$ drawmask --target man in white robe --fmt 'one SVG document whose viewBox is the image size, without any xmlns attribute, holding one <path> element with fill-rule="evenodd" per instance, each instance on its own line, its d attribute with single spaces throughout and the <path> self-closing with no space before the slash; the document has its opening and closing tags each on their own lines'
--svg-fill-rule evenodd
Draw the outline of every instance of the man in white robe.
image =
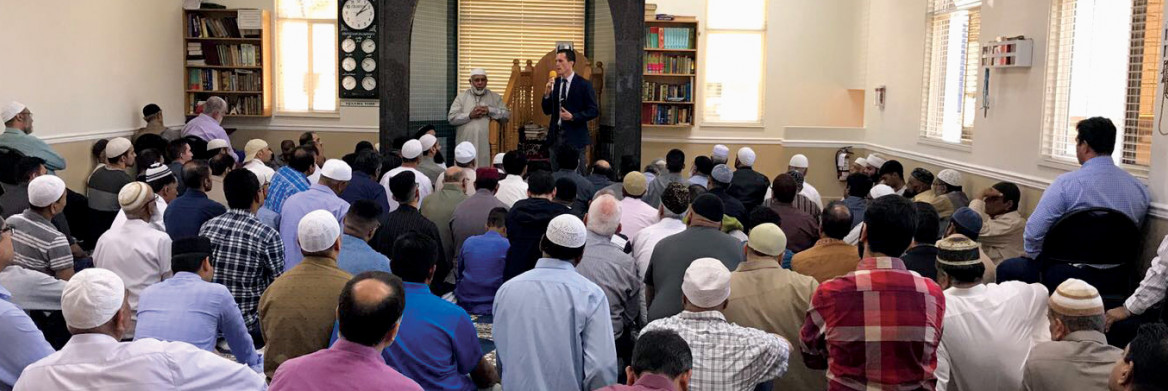
<svg viewBox="0 0 1168 391">
<path fill-rule="evenodd" d="M 489 127 L 491 119 L 502 122 L 508 120 L 510 112 L 504 103 L 500 95 L 487 89 L 487 74 L 482 68 L 477 68 L 471 71 L 470 81 L 471 87 L 459 95 L 453 102 L 448 113 L 448 120 L 451 125 L 457 126 L 456 137 L 456 144 L 466 141 L 472 143 L 476 150 L 480 152 L 476 158 L 476 167 L 487 167 L 492 163 L 487 159 L 490 155 L 490 138 Z"/>
</svg>

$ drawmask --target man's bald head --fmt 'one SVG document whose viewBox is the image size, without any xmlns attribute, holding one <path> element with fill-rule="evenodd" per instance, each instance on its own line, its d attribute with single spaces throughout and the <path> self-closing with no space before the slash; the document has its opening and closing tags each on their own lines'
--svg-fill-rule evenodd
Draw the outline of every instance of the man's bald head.
<svg viewBox="0 0 1168 391">
<path fill-rule="evenodd" d="M 841 240 L 851 231 L 852 216 L 846 204 L 840 201 L 833 201 L 827 205 L 823 211 L 821 218 L 821 229 L 823 236 Z"/>
<path fill-rule="evenodd" d="M 455 166 L 447 168 L 444 174 L 444 183 L 461 183 L 464 178 L 464 170 L 460 167 Z"/>
<path fill-rule="evenodd" d="M 346 340 L 363 345 L 373 347 L 393 338 L 392 334 L 404 311 L 405 301 L 402 280 L 389 273 L 378 271 L 371 271 L 358 274 L 347 283 L 341 293 L 337 310 L 340 335 Z"/>
</svg>

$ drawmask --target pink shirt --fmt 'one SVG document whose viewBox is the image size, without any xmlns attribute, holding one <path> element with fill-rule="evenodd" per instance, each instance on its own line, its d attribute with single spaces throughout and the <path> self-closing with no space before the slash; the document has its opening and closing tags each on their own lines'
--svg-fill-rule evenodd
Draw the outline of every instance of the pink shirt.
<svg viewBox="0 0 1168 391">
<path fill-rule="evenodd" d="M 613 385 L 599 389 L 598 391 L 675 391 L 674 385 L 672 380 L 664 376 L 655 374 L 643 373 L 632 386 L 624 385 Z"/>
<path fill-rule="evenodd" d="M 369 389 L 388 390 L 420 391 L 423 389 L 415 382 L 407 378 L 386 364 L 379 351 L 372 347 L 362 345 L 339 338 L 332 347 L 286 361 L 276 371 L 270 386 L 270 390 L 316 391 Z"/>
<path fill-rule="evenodd" d="M 622 214 L 621 221 L 622 228 L 620 232 L 628 237 L 631 237 L 644 228 L 659 222 L 659 213 L 658 209 L 651 206 L 644 202 L 640 199 L 631 197 L 624 197 L 621 201 Z"/>
<path fill-rule="evenodd" d="M 183 127 L 182 136 L 195 136 L 205 141 L 209 141 L 215 139 L 222 139 L 230 142 L 229 136 L 217 120 L 205 114 L 201 114 L 191 120 Z"/>
</svg>

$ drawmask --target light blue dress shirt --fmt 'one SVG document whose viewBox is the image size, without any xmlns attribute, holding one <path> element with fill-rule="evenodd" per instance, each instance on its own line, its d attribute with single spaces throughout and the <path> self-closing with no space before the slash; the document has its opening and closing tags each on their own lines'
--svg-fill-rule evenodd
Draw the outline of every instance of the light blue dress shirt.
<svg viewBox="0 0 1168 391">
<path fill-rule="evenodd" d="M 55 352 L 41 332 L 26 313 L 11 303 L 11 293 L 0 285 L 0 347 L 0 390 L 11 390 L 16 381 L 25 367 Z"/>
<path fill-rule="evenodd" d="M 222 285 L 204 281 L 196 274 L 188 272 L 179 272 L 171 278 L 150 286 L 141 293 L 138 305 L 138 319 L 134 340 L 149 338 L 172 342 L 185 342 L 203 350 L 214 352 L 218 333 L 223 334 L 238 362 L 254 367 L 261 364 L 239 308 L 230 292 Z"/>
<path fill-rule="evenodd" d="M 348 234 L 343 234 L 342 239 L 341 249 L 337 259 L 338 267 L 354 276 L 365 271 L 383 271 L 388 273 L 392 273 L 389 263 L 389 258 L 373 249 L 366 241 Z"/>
<path fill-rule="evenodd" d="M 50 171 L 64 170 L 66 167 L 66 163 L 65 159 L 42 140 L 34 136 L 25 133 L 19 129 L 11 128 L 5 128 L 3 133 L 0 136 L 0 146 L 3 146 L 18 150 L 26 155 L 40 158 L 45 160 L 45 167 Z"/>
<path fill-rule="evenodd" d="M 543 258 L 537 261 L 535 268 L 509 280 L 498 291 L 493 308 L 494 318 L 493 336 L 498 349 L 498 358 L 503 382 L 509 390 L 592 390 L 617 382 L 617 362 L 608 300 L 601 288 L 577 273 L 570 262 L 555 259 Z"/>
<path fill-rule="evenodd" d="M 325 210 L 336 216 L 339 225 L 349 208 L 349 203 L 340 198 L 327 186 L 316 184 L 311 186 L 306 191 L 294 194 L 284 202 L 280 214 L 280 235 L 285 247 L 285 271 L 290 270 L 301 262 L 303 258 L 297 239 L 298 226 L 301 219 L 306 215 L 316 210 Z"/>
<path fill-rule="evenodd" d="M 1048 187 L 1027 222 L 1024 233 L 1024 249 L 1029 257 L 1034 258 L 1041 252 L 1044 239 L 1050 228 L 1062 217 L 1073 211 L 1095 207 L 1105 207 L 1121 212 L 1133 220 L 1137 225 L 1141 224 L 1149 208 L 1150 195 L 1146 186 L 1136 178 L 1116 165 L 1110 156 L 1100 156 L 1084 162 L 1079 170 L 1061 175 Z"/>
</svg>

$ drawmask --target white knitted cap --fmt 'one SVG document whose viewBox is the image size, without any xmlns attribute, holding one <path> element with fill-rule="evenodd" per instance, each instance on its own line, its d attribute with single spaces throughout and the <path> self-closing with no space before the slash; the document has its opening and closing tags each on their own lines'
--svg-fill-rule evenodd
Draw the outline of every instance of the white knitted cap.
<svg viewBox="0 0 1168 391">
<path fill-rule="evenodd" d="M 874 154 L 870 154 L 865 160 L 867 165 L 878 169 L 882 167 L 886 160 Z"/>
<path fill-rule="evenodd" d="M 946 184 L 952 186 L 962 186 L 963 181 L 962 176 L 958 171 L 950 169 L 943 169 L 937 174 L 936 178 Z"/>
<path fill-rule="evenodd" d="M 230 143 L 224 139 L 213 139 L 207 142 L 207 148 L 208 151 L 217 149 L 226 148 L 230 147 Z"/>
<path fill-rule="evenodd" d="M 549 241 L 557 245 L 569 248 L 580 248 L 584 246 L 587 238 L 587 230 L 585 224 L 578 218 L 569 214 L 563 214 L 551 220 L 546 231 L 546 235 Z"/>
<path fill-rule="evenodd" d="M 153 202 L 154 193 L 151 187 L 147 184 L 143 182 L 130 182 L 122 187 L 118 194 L 118 203 L 123 210 L 128 212 L 138 210 L 149 202 Z"/>
<path fill-rule="evenodd" d="M 428 150 L 434 146 L 437 142 L 437 138 L 434 136 L 429 134 L 425 134 L 418 139 L 422 146 L 423 150 Z"/>
<path fill-rule="evenodd" d="M 352 177 L 352 170 L 350 166 L 342 160 L 336 159 L 328 159 L 321 168 L 321 176 L 338 181 L 350 181 Z"/>
<path fill-rule="evenodd" d="M 132 143 L 127 139 L 122 137 L 118 137 L 109 140 L 104 150 L 105 156 L 108 158 L 112 158 L 120 156 L 132 148 Z"/>
<path fill-rule="evenodd" d="M 492 164 L 496 165 L 500 165 L 503 164 L 505 153 L 498 153 L 494 156 Z"/>
<path fill-rule="evenodd" d="M 476 158 L 477 152 L 473 144 L 464 141 L 456 146 L 455 151 L 455 159 L 457 163 L 467 164 Z"/>
<path fill-rule="evenodd" d="M 486 71 L 482 68 L 475 68 L 471 70 L 470 76 L 476 76 L 480 75 L 483 76 L 487 76 L 487 75 Z"/>
<path fill-rule="evenodd" d="M 683 293 L 689 302 L 699 307 L 706 308 L 716 307 L 727 300 L 731 292 L 730 285 L 731 273 L 719 260 L 712 258 L 701 258 L 693 261 L 684 274 L 682 286 Z"/>
<path fill-rule="evenodd" d="M 331 213 L 325 210 L 316 210 L 309 213 L 302 218 L 298 224 L 297 229 L 297 236 L 301 249 L 305 252 L 318 252 L 326 250 L 335 244 L 341 233 L 339 222 Z"/>
<path fill-rule="evenodd" d="M 805 155 L 801 154 L 797 154 L 792 156 L 789 162 L 789 167 L 802 168 L 809 168 L 809 163 L 808 159 Z"/>
<path fill-rule="evenodd" d="M 404 143 L 401 149 L 401 153 L 403 158 L 408 159 L 414 159 L 421 155 L 424 149 L 420 141 L 416 140 L 409 140 Z"/>
<path fill-rule="evenodd" d="M 756 156 L 755 152 L 749 147 L 741 147 L 737 153 L 737 157 L 739 162 L 746 166 L 753 166 Z"/>
<path fill-rule="evenodd" d="M 861 166 L 866 166 L 867 164 L 867 162 L 865 158 L 863 157 L 858 157 L 854 160 L 854 164 L 857 164 Z"/>
<path fill-rule="evenodd" d="M 45 207 L 61 199 L 66 190 L 66 186 L 62 179 L 53 175 L 42 175 L 35 178 L 29 183 L 27 191 L 30 205 L 37 207 Z"/>
<path fill-rule="evenodd" d="M 4 107 L 3 110 L 0 110 L 0 123 L 8 122 L 10 120 L 27 108 L 24 104 L 14 101 Z"/>
<path fill-rule="evenodd" d="M 61 301 L 62 313 L 67 325 L 76 329 L 92 329 L 109 322 L 121 309 L 124 303 L 126 290 L 122 279 L 110 270 L 99 268 L 89 268 L 76 273 L 65 285 L 62 292 Z"/>
<path fill-rule="evenodd" d="M 1049 302 L 1051 310 L 1057 313 L 1069 316 L 1095 316 L 1104 314 L 1104 305 L 1097 289 L 1084 281 L 1072 278 L 1061 283 L 1050 297 Z"/>
<path fill-rule="evenodd" d="M 870 190 L 869 195 L 870 199 L 876 199 L 885 196 L 892 195 L 896 194 L 894 190 L 889 186 L 884 184 L 880 184 L 875 186 Z"/>
<path fill-rule="evenodd" d="M 712 158 L 718 158 L 727 159 L 729 152 L 729 148 L 724 145 L 718 144 L 713 147 Z"/>
</svg>

